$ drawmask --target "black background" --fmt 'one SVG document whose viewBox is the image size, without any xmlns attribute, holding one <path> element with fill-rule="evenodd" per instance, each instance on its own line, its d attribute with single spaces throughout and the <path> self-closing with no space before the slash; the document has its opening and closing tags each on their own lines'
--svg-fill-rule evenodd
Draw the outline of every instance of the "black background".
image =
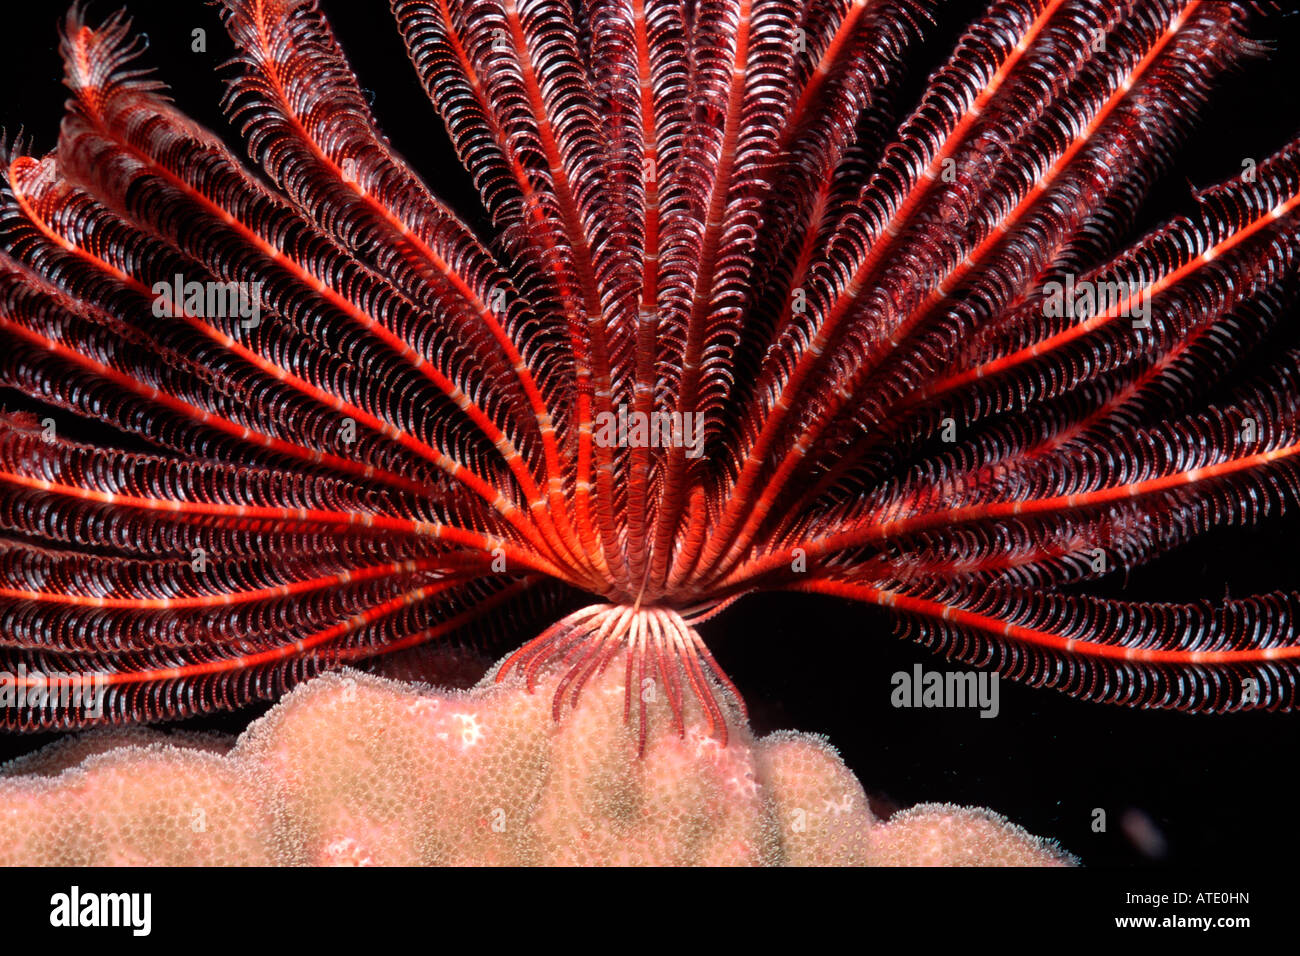
<svg viewBox="0 0 1300 956">
<path fill-rule="evenodd" d="M 1288 815 L 1299 715 L 1259 714 L 1209 717 L 1103 707 L 1002 682 L 1000 717 L 980 720 L 976 712 L 896 710 L 889 706 L 890 675 L 918 663 L 938 665 L 925 651 L 892 638 L 888 615 L 846 602 L 799 596 L 752 596 L 701 629 L 747 700 L 757 733 L 788 727 L 827 735 L 862 781 L 879 813 L 920 802 L 939 801 L 992 807 L 1035 833 L 1055 837 L 1088 865 L 1206 864 L 1241 870 L 1291 857 L 1300 846 Z M 1191 190 L 1239 173 L 1243 157 L 1264 158 L 1300 129 L 1300 16 L 1289 15 L 1272 23 L 1273 57 L 1252 62 L 1226 79 L 1149 203 L 1135 234 L 1189 205 Z M 456 165 L 439 121 L 422 93 L 383 0 L 330 0 L 323 4 L 394 145 L 464 217 L 484 225 L 467 178 Z M 1106 581 L 1091 590 L 1135 599 L 1190 600 L 1300 587 L 1299 516 L 1294 511 L 1253 529 L 1220 529 L 1121 580 Z M 63 0 L 7 3 L 0 21 L 0 123 L 11 137 L 22 128 L 37 154 L 53 147 L 63 99 L 55 31 L 66 5 Z M 137 27 L 151 39 L 147 63 L 158 66 L 183 109 L 230 138 L 218 106 L 229 45 L 214 9 L 191 0 L 129 0 Z M 941 2 L 943 21 L 913 59 L 908 89 L 915 91 L 979 3 Z M 1121 817 L 1143 814 L 1163 836 L 1168 850 L 1152 859 L 1124 834 Z M 188 724 L 237 730 L 258 710 Z M 0 739 L 0 757 L 24 752 L 45 738 Z M 206 28 L 208 53 L 191 53 L 191 30 Z M 1093 808 L 1107 810 L 1108 832 L 1091 832 Z M 113 12 L 116 3 L 90 5 L 92 22 Z M 0 390 L 0 406 L 21 408 L 23 400 Z"/>
</svg>

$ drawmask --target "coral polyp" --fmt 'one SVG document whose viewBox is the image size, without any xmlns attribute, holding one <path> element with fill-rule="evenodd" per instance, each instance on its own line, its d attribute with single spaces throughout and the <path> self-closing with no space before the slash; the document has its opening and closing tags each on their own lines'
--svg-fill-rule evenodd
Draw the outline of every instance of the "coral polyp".
<svg viewBox="0 0 1300 956">
<path fill-rule="evenodd" d="M 844 597 L 892 609 L 905 633 L 946 656 L 1092 700 L 1215 712 L 1295 706 L 1300 595 L 1287 591 L 1208 605 L 1141 603 L 1080 595 L 1076 584 L 1137 566 L 1215 525 L 1257 520 L 1297 497 L 1300 356 L 1274 335 L 1293 298 L 1300 197 L 1300 140 L 1189 200 L 1187 213 L 1122 249 L 1119 242 L 1220 75 L 1251 54 L 1268 14 L 1247 4 L 1158 0 L 996 0 L 975 20 L 902 120 L 896 115 L 909 51 L 943 4 L 896 0 L 391 0 L 412 63 L 476 188 L 489 228 L 476 233 L 390 147 L 322 12 L 312 0 L 221 0 L 221 15 L 238 51 L 224 106 L 252 164 L 175 107 L 123 14 L 94 26 L 74 8 L 61 41 L 69 98 L 55 150 L 41 157 L 9 147 L 0 228 L 0 383 L 31 398 L 0 427 L 0 666 L 10 672 L 93 675 L 106 690 L 101 707 L 4 708 L 0 721 L 15 730 L 165 720 L 273 699 L 309 675 L 498 631 L 539 633 L 498 670 L 547 682 L 557 720 L 618 660 L 626 715 L 647 743 L 647 680 L 684 736 L 692 712 L 723 741 L 738 696 L 695 627 L 753 591 L 792 590 Z M 77 417 L 100 422 L 94 441 L 75 440 Z"/>
</svg>

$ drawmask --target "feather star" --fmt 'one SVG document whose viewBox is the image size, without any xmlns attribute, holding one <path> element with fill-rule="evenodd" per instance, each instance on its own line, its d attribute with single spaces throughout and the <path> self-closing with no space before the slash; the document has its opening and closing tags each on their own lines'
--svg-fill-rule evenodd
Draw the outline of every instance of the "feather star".
<svg viewBox="0 0 1300 956">
<path fill-rule="evenodd" d="M 908 115 L 894 116 L 909 51 L 943 4 L 900 0 L 391 0 L 398 29 L 492 224 L 477 235 L 389 147 L 327 21 L 312 0 L 221 0 L 222 17 L 238 51 L 224 106 L 258 172 L 174 106 L 122 14 L 94 27 L 74 8 L 61 40 L 69 98 L 56 149 L 41 158 L 9 145 L 0 226 L 0 382 L 64 418 L 11 410 L 0 428 L 0 667 L 33 675 L 92 674 L 108 689 L 100 714 L 69 708 L 0 711 L 11 730 L 164 720 L 272 699 L 309 675 L 355 662 L 411 656 L 450 638 L 552 622 L 502 664 L 499 675 L 562 672 L 552 703 L 557 718 L 613 659 L 626 660 L 624 715 L 646 735 L 645 680 L 661 686 L 679 733 L 688 707 L 725 739 L 721 694 L 737 696 L 695 627 L 754 590 L 812 591 L 892 608 L 904 633 L 946 656 L 1090 700 L 1214 712 L 1295 706 L 1300 593 L 1181 605 L 1110 600 L 1074 593 L 1076 583 L 1135 566 L 1218 524 L 1254 521 L 1298 498 L 1300 356 L 1270 339 L 1292 304 L 1300 198 L 1300 140 L 1196 196 L 1189 211 L 1124 249 L 1118 241 L 1220 75 L 1260 49 L 1255 5 L 1171 0 L 996 0 L 969 26 Z M 62 433 L 75 415 L 103 423 L 89 444 Z"/>
</svg>

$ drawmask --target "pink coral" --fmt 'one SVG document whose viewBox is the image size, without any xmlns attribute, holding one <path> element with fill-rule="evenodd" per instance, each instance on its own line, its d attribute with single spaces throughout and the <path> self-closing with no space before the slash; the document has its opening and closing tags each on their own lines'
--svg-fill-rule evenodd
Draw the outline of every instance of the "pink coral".
<svg viewBox="0 0 1300 956">
<path fill-rule="evenodd" d="M 1064 864 L 1068 855 L 987 811 L 932 805 L 916 807 L 885 822 L 873 816 L 861 786 L 823 738 L 787 731 L 756 739 L 728 698 L 728 745 L 710 734 L 700 706 L 689 709 L 682 736 L 674 732 L 668 702 L 649 687 L 642 695 L 652 718 L 645 754 L 638 758 L 637 723 L 625 721 L 623 671 L 618 658 L 589 684 L 576 707 L 556 722 L 551 703 L 560 672 L 542 673 L 532 694 L 515 679 L 495 684 L 492 675 L 469 691 L 441 691 L 352 672 L 323 676 L 300 686 L 235 742 L 138 730 L 76 737 L 8 765 L 0 785 L 0 863 L 208 865 L 235 864 Z"/>
</svg>

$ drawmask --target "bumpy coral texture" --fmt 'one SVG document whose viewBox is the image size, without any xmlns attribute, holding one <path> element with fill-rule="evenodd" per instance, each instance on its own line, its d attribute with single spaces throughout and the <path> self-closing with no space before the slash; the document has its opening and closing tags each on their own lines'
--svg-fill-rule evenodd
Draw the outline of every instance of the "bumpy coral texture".
<svg viewBox="0 0 1300 956">
<path fill-rule="evenodd" d="M 673 732 L 664 699 L 647 701 L 650 712 L 659 711 L 643 759 L 636 759 L 637 731 L 624 720 L 623 673 L 616 660 L 589 688 L 574 711 L 558 723 L 552 719 L 551 694 L 560 675 L 543 675 L 534 694 L 515 681 L 486 682 L 468 691 L 438 691 L 352 672 L 322 676 L 301 686 L 233 743 L 211 736 L 169 736 L 141 729 L 91 734 L 62 742 L 9 765 L 0 781 L 0 864 L 141 865 L 305 864 L 343 865 L 488 864 L 948 864 L 1057 865 L 1071 862 L 1067 854 L 987 811 L 936 805 L 918 806 L 885 822 L 873 817 L 862 788 L 828 744 L 813 736 L 782 731 L 756 740 L 731 706 L 729 744 L 712 737 L 700 709 L 689 710 L 684 737 Z"/>
</svg>

